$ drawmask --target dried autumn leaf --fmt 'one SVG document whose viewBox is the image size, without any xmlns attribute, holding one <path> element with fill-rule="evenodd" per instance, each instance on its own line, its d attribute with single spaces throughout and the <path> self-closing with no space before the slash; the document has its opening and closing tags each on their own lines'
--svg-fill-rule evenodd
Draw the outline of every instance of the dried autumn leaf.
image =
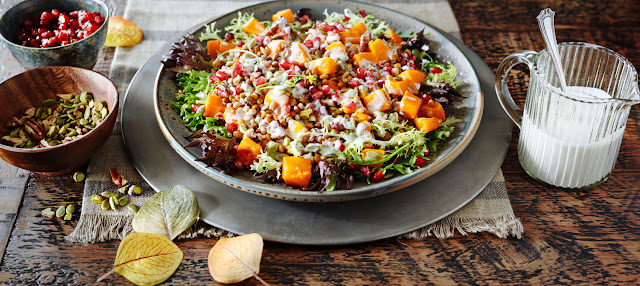
<svg viewBox="0 0 640 286">
<path fill-rule="evenodd" d="M 118 248 L 117 254 L 113 269 L 105 275 L 99 278 L 97 282 L 99 282 L 113 272 L 118 273 L 137 285 L 156 285 L 163 282 L 173 274 L 181 263 L 183 256 L 183 252 L 173 242 L 162 236 L 146 233 L 132 233 L 123 239 Z"/>
<path fill-rule="evenodd" d="M 134 217 L 132 223 L 133 229 L 137 232 L 157 234 L 168 238 L 172 240 L 195 223 L 199 214 L 199 206 L 196 198 L 192 191 L 182 185 L 178 185 L 166 190 L 159 192 L 154 195 L 142 206 Z"/>
<path fill-rule="evenodd" d="M 111 16 L 108 23 L 108 27 L 107 34 L 104 46 L 111 47 L 115 47 L 122 46 L 126 47 L 135 45 L 141 41 L 143 36 L 141 29 L 134 23 L 123 18 L 119 16 Z"/>
<path fill-rule="evenodd" d="M 214 280 L 220 283 L 236 283 L 242 281 L 259 273 L 263 246 L 263 238 L 257 233 L 250 234 L 231 238 L 223 238 L 218 241 L 209 252 L 208 260 L 209 270 Z"/>
</svg>

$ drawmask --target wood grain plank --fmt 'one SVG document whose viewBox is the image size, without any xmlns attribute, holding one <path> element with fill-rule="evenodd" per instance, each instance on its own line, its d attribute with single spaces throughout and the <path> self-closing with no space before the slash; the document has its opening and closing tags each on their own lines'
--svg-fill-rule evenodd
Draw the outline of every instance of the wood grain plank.
<svg viewBox="0 0 640 286">
<path fill-rule="evenodd" d="M 29 172 L 25 170 L 10 165 L 4 161 L 0 161 L 0 199 L 2 202 L 0 205 L 0 263 L 2 262 L 6 247 L 8 243 L 15 219 L 18 213 L 26 184 L 29 177 Z"/>
</svg>

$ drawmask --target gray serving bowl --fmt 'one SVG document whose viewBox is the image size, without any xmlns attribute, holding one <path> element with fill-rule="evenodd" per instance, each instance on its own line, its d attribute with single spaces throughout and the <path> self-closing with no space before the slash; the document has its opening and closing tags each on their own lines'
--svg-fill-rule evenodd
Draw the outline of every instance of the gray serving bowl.
<svg viewBox="0 0 640 286">
<path fill-rule="evenodd" d="M 26 69 L 30 69 L 45 66 L 60 66 L 60 65 L 81 67 L 91 69 L 96 63 L 100 52 L 105 42 L 109 17 L 109 11 L 106 4 L 98 0 L 27 0 L 16 5 L 3 14 L 0 20 L 0 37 L 16 60 Z M 25 21 L 29 19 L 34 15 L 39 15 L 45 11 L 50 11 L 55 8 L 62 12 L 69 12 L 77 10 L 85 10 L 89 12 L 99 12 L 105 19 L 101 27 L 91 35 L 77 42 L 63 46 L 44 48 L 26 47 L 18 44 L 17 36 Z"/>
<path fill-rule="evenodd" d="M 329 192 L 302 191 L 298 189 L 287 188 L 284 184 L 268 184 L 256 178 L 249 172 L 240 172 L 232 176 L 224 173 L 219 169 L 207 167 L 203 162 L 194 161 L 201 156 L 201 150 L 197 148 L 184 148 L 183 146 L 191 141 L 186 138 L 192 133 L 184 125 L 179 115 L 171 106 L 178 89 L 175 79 L 176 73 L 169 71 L 162 65 L 158 71 L 155 88 L 154 107 L 157 121 L 160 129 L 172 148 L 187 162 L 201 172 L 215 180 L 237 189 L 259 195 L 278 199 L 309 202 L 330 202 L 354 200 L 381 195 L 408 187 L 432 175 L 441 170 L 461 154 L 471 141 L 479 127 L 483 111 L 484 101 L 478 77 L 471 63 L 461 50 L 442 33 L 430 25 L 396 11 L 370 4 L 343 0 L 286 0 L 263 3 L 247 7 L 210 20 L 205 23 L 217 22 L 216 27 L 225 27 L 241 12 L 253 13 L 257 19 L 270 19 L 275 12 L 284 9 L 297 10 L 301 8 L 310 8 L 314 18 L 323 18 L 322 13 L 326 8 L 328 12 L 342 12 L 346 8 L 356 11 L 363 10 L 385 21 L 396 31 L 419 31 L 423 29 L 431 41 L 430 48 L 436 55 L 436 59 L 442 62 L 451 61 L 458 69 L 458 79 L 462 82 L 458 90 L 466 97 L 447 113 L 465 121 L 456 125 L 456 129 L 446 141 L 440 146 L 438 151 L 429 156 L 428 166 L 412 173 L 398 176 L 370 185 L 365 182 L 357 182 L 351 190 L 337 190 Z M 204 24 L 195 29 L 184 32 L 197 35 L 205 30 Z"/>
</svg>

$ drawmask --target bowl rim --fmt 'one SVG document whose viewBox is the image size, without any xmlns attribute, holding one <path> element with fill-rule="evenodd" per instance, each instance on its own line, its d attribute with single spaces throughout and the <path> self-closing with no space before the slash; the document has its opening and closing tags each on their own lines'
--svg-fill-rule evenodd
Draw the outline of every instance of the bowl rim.
<svg viewBox="0 0 640 286">
<path fill-rule="evenodd" d="M 4 36 L 0 29 L 0 39 L 9 45 L 13 46 L 17 48 L 29 50 L 43 50 L 52 51 L 64 48 L 68 48 L 74 46 L 79 43 L 83 42 L 97 35 L 101 30 L 106 29 L 108 25 L 108 21 L 110 17 L 110 11 L 108 5 L 102 1 L 96 0 L 87 0 L 92 2 L 97 3 L 105 9 L 106 15 L 104 16 L 104 20 L 100 28 L 93 33 L 86 37 L 78 41 L 64 45 L 57 46 L 53 47 L 29 47 L 20 45 L 9 40 Z M 0 16 L 0 24 L 6 15 L 11 11 L 15 9 L 22 8 L 21 5 L 25 5 L 31 0 L 27 0 L 19 3 L 13 6 Z"/>
<path fill-rule="evenodd" d="M 108 114 L 95 128 L 84 134 L 79 138 L 72 140 L 68 142 L 59 144 L 54 146 L 34 148 L 25 148 L 13 147 L 0 142 L 0 149 L 13 152 L 22 153 L 39 153 L 51 151 L 73 145 L 82 141 L 89 137 L 98 130 L 104 128 L 106 122 L 113 116 L 118 116 L 119 98 L 119 93 L 117 85 L 108 77 L 100 73 L 90 69 L 72 66 L 44 66 L 42 67 L 34 68 L 15 75 L 4 81 L 0 85 L 1 86 L 8 81 L 18 76 L 41 69 L 77 69 L 89 71 L 91 73 L 102 77 L 108 80 L 108 81 L 114 88 L 116 94 L 112 103 L 113 109 Z"/>
<path fill-rule="evenodd" d="M 471 119 L 468 123 L 471 127 L 456 146 L 441 159 L 415 172 L 396 176 L 378 185 L 374 184 L 361 188 L 350 189 L 321 193 L 304 191 L 297 189 L 282 189 L 274 191 L 278 186 L 272 183 L 270 186 L 248 182 L 232 175 L 222 174 L 218 169 L 202 166 L 201 162 L 194 161 L 193 155 L 177 142 L 163 121 L 158 102 L 158 86 L 163 73 L 166 69 L 163 63 L 157 71 L 154 87 L 154 115 L 162 133 L 174 150 L 189 164 L 212 179 L 239 190 L 273 198 L 292 201 L 317 202 L 326 202 L 345 201 L 384 194 L 408 187 L 440 171 L 459 156 L 466 148 L 473 139 L 480 125 L 484 108 L 484 95 L 479 84 L 477 89 L 469 92 L 476 94 L 475 108 Z M 266 4 L 285 4 L 289 1 L 276 0 L 243 7 L 225 14 L 211 18 L 185 31 L 180 35 L 193 34 L 199 30 L 205 25 L 223 18 L 236 14 L 240 11 L 247 11 Z M 447 41 L 446 33 L 428 23 L 392 9 L 369 3 L 354 1 L 349 2 L 378 8 L 400 14 L 404 17 L 415 21 L 431 29 Z M 480 80 L 475 68 L 471 65 L 471 71 L 474 80 L 480 84 Z M 462 52 L 462 58 L 470 64 L 470 58 Z M 340 4 L 341 0 L 330 0 L 329 2 Z M 183 147 L 178 149 L 173 148 L 177 146 Z"/>
</svg>

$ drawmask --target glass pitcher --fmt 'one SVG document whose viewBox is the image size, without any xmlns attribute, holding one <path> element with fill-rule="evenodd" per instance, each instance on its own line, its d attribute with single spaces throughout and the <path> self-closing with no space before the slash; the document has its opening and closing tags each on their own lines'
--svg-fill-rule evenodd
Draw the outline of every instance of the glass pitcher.
<svg viewBox="0 0 640 286">
<path fill-rule="evenodd" d="M 559 44 L 559 52 L 568 88 L 565 92 L 561 91 L 551 58 L 547 50 L 543 50 L 539 53 L 527 50 L 514 53 L 505 58 L 497 70 L 495 86 L 498 98 L 502 106 L 521 131 L 518 146 L 518 157 L 521 165 L 530 176 L 551 186 L 568 189 L 587 189 L 595 187 L 607 179 L 615 163 L 631 106 L 640 103 L 640 92 L 638 86 L 636 70 L 629 61 L 612 50 L 596 45 L 585 43 L 570 42 Z M 528 65 L 530 72 L 529 86 L 523 112 L 517 107 L 508 90 L 506 80 L 510 68 L 521 63 Z"/>
</svg>

